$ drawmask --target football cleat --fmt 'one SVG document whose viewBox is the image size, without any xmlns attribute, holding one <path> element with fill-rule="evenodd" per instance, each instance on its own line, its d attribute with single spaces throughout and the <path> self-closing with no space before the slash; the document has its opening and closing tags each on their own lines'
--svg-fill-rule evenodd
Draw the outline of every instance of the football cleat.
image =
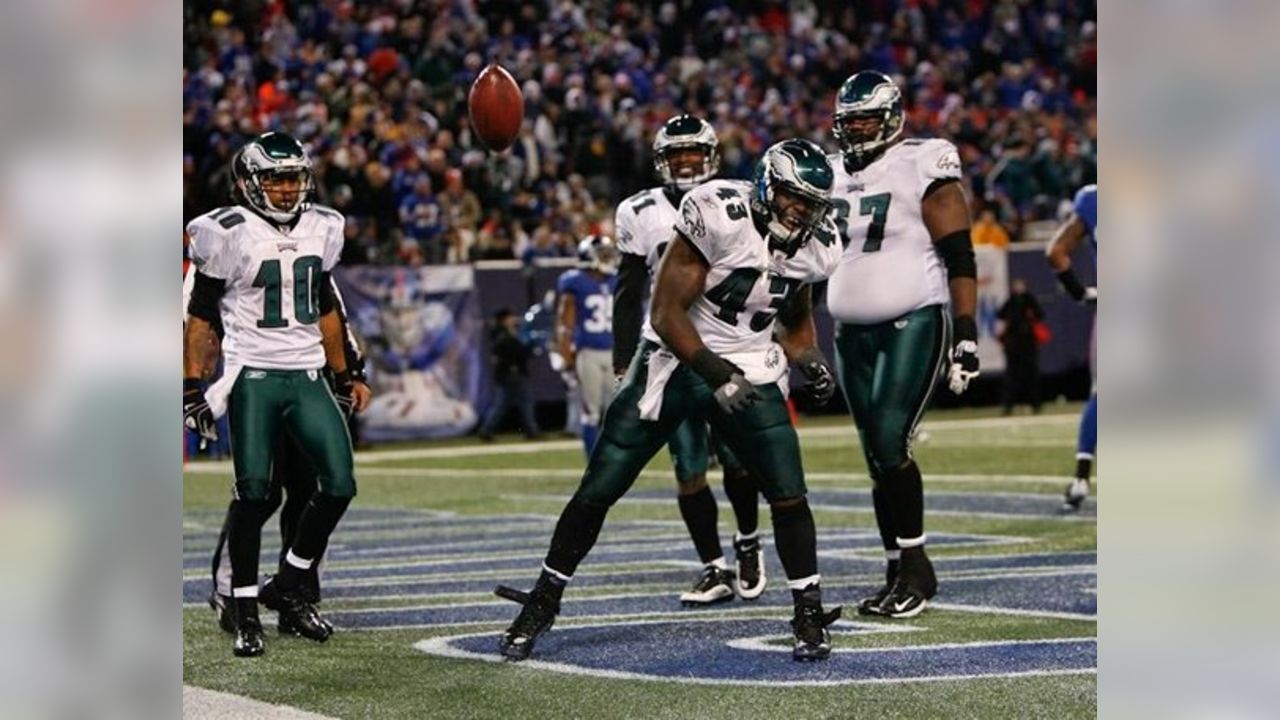
<svg viewBox="0 0 1280 720">
<path fill-rule="evenodd" d="M 262 655 L 265 651 L 265 638 L 262 625 L 257 617 L 246 617 L 237 623 L 233 648 L 233 652 L 236 657 L 254 657 Z"/>
<path fill-rule="evenodd" d="M 1075 478 L 1067 487 L 1064 494 L 1064 502 L 1062 508 L 1064 511 L 1071 512 L 1079 511 L 1090 492 L 1090 483 L 1088 479 L 1080 478 Z"/>
<path fill-rule="evenodd" d="M 761 544 L 758 538 L 743 540 L 735 538 L 734 545 L 736 560 L 736 575 L 735 588 L 739 597 L 745 600 L 751 600 L 759 597 L 763 592 L 767 583 Z"/>
<path fill-rule="evenodd" d="M 326 642 L 334 631 L 332 624 L 322 617 L 313 605 L 295 591 L 281 591 L 275 579 L 271 577 L 260 587 L 259 600 L 264 606 L 278 613 L 278 631 L 282 634 L 295 635 L 319 642 Z"/>
<path fill-rule="evenodd" d="M 891 591 L 897 577 L 899 560 L 892 559 L 887 562 L 885 584 L 874 593 L 860 600 L 857 606 L 858 615 L 881 615 L 879 607 Z"/>
<path fill-rule="evenodd" d="M 860 615 L 881 615 L 880 606 L 892 590 L 892 584 L 885 584 L 872 594 L 863 598 L 858 603 L 856 612 Z"/>
<path fill-rule="evenodd" d="M 795 607 L 795 614 L 791 622 L 794 635 L 793 660 L 803 662 L 827 659 L 831 651 L 831 641 L 828 627 L 841 617 L 842 608 L 838 606 L 825 614 L 822 608 L 820 590 L 815 584 L 805 589 Z"/>
<path fill-rule="evenodd" d="M 937 580 L 931 564 L 922 546 L 901 550 L 898 576 L 889 593 L 878 606 L 878 615 L 901 619 L 913 617 L 925 609 L 929 600 L 935 596 L 937 591 Z"/>
<path fill-rule="evenodd" d="M 231 597 L 219 594 L 215 591 L 209 595 L 208 602 L 213 611 L 219 626 L 224 632 L 231 634 L 236 633 L 237 627 L 234 608 Z"/>
<path fill-rule="evenodd" d="M 735 577 L 734 571 L 709 565 L 704 568 L 703 574 L 691 589 L 678 597 L 684 606 L 696 606 L 707 605 L 731 600 L 735 593 L 734 589 Z"/>
<path fill-rule="evenodd" d="M 535 591 L 527 593 L 504 586 L 499 586 L 494 590 L 497 596 L 522 604 L 522 609 L 512 625 L 504 632 L 499 645 L 500 652 L 508 661 L 517 662 L 527 659 L 532 652 L 537 639 L 551 629 L 560 609 L 559 601 L 549 593 Z"/>
</svg>

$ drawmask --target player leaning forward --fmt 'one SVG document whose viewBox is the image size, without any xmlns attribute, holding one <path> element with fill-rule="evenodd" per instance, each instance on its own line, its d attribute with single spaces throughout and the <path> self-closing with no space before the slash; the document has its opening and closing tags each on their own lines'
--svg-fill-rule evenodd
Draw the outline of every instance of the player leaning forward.
<svg viewBox="0 0 1280 720">
<path fill-rule="evenodd" d="M 807 502 L 798 441 L 785 404 L 784 386 L 788 360 L 801 367 L 817 395 L 832 392 L 832 372 L 815 346 L 809 284 L 827 278 L 835 267 L 840 250 L 825 214 L 832 181 L 831 167 L 820 149 L 807 141 L 789 140 L 770 147 L 757 167 L 754 183 L 716 180 L 701 185 L 682 198 L 675 236 L 660 265 L 645 337 L 610 407 L 579 488 L 561 514 L 538 581 L 528 595 L 500 587 L 499 594 L 521 602 L 524 607 L 501 639 L 500 650 L 511 660 L 525 659 L 539 636 L 550 629 L 559 610 L 563 589 L 595 542 L 610 506 L 624 495 L 649 460 L 687 418 L 704 418 L 755 474 L 772 511 L 775 541 L 795 601 L 793 657 L 798 660 L 822 659 L 830 653 L 829 626 L 840 611 L 823 612 L 816 557 L 814 521 Z M 772 340 L 776 317 L 785 331 L 781 346 Z"/>
<path fill-rule="evenodd" d="M 874 509 L 887 559 L 887 584 L 859 604 L 859 613 L 908 618 L 920 612 L 936 592 L 937 581 L 925 551 L 922 479 L 909 447 L 910 439 L 948 360 L 949 388 L 958 395 L 978 373 L 975 260 L 969 235 L 970 217 L 956 147 L 942 139 L 900 139 L 904 119 L 900 90 L 885 74 L 866 70 L 849 77 L 838 92 L 833 130 L 842 152 L 831 157 L 835 172 L 832 211 L 845 250 L 828 286 L 827 305 L 837 323 L 835 345 L 840 384 L 855 420 L 872 480 Z"/>
<path fill-rule="evenodd" d="M 324 642 L 333 630 L 298 590 L 356 492 L 351 441 L 343 414 L 321 371 L 326 365 L 334 374 L 338 396 L 352 404 L 353 384 L 344 353 L 342 328 L 327 273 L 337 264 L 343 245 L 344 220 L 338 212 L 307 202 L 312 183 L 311 163 L 298 141 L 280 133 L 267 133 L 250 142 L 242 152 L 244 205 L 218 209 L 189 223 L 191 255 L 197 269 L 184 340 L 184 418 L 187 425 L 206 436 L 214 434 L 214 415 L 229 412 L 235 480 L 233 501 L 227 517 L 236 628 L 234 654 L 253 657 L 264 652 L 264 637 L 257 610 L 261 530 L 270 513 L 269 492 L 273 443 L 278 432 L 289 432 L 318 468 L 319 487 L 302 513 L 289 553 L 282 559 L 275 581 L 265 586 L 262 601 L 300 634 Z M 223 378 L 205 393 L 199 379 L 203 352 L 209 347 L 220 312 L 225 334 L 221 344 L 226 364 Z"/>
</svg>

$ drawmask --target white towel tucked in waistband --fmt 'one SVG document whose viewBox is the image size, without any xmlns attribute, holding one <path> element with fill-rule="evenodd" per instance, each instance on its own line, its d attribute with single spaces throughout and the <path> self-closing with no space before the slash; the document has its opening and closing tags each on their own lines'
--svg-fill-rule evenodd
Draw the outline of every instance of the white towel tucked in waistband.
<svg viewBox="0 0 1280 720">
<path fill-rule="evenodd" d="M 647 362 L 647 380 L 645 390 L 638 404 L 641 420 L 657 421 L 662 409 L 665 387 L 673 372 L 678 368 L 680 363 L 673 353 L 664 348 L 658 348 L 650 352 Z"/>
<path fill-rule="evenodd" d="M 787 363 L 781 346 L 776 343 L 772 343 L 764 349 L 755 351 L 722 354 L 725 359 L 742 369 L 746 379 L 754 385 L 779 384 L 785 395 L 786 391 Z M 666 384 L 680 363 L 673 353 L 663 347 L 650 352 L 647 363 L 648 372 L 645 390 L 638 404 L 641 420 L 656 421 L 661 413 Z"/>
<path fill-rule="evenodd" d="M 226 412 L 230 393 L 243 367 L 237 364 L 225 366 L 223 375 L 206 390 L 206 399 L 215 418 L 221 418 Z"/>
</svg>

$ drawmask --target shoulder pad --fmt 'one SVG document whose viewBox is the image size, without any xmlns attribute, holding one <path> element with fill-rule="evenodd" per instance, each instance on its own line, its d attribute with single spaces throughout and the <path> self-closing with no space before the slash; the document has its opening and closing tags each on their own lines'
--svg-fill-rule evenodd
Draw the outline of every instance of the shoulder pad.
<svg viewBox="0 0 1280 720">
<path fill-rule="evenodd" d="M 190 224 L 194 225 L 198 222 L 206 220 L 226 230 L 233 228 L 245 222 L 245 218 L 244 211 L 237 207 L 233 206 L 229 206 L 216 209 L 193 220 Z"/>
</svg>

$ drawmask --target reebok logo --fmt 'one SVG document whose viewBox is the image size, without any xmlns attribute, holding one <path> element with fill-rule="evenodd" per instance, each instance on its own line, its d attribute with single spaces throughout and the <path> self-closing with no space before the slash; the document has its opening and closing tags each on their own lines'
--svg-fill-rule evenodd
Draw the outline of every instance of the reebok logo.
<svg viewBox="0 0 1280 720">
<path fill-rule="evenodd" d="M 244 376 L 246 380 L 258 380 L 266 378 L 266 372 L 259 370 L 250 370 L 246 371 Z"/>
</svg>

